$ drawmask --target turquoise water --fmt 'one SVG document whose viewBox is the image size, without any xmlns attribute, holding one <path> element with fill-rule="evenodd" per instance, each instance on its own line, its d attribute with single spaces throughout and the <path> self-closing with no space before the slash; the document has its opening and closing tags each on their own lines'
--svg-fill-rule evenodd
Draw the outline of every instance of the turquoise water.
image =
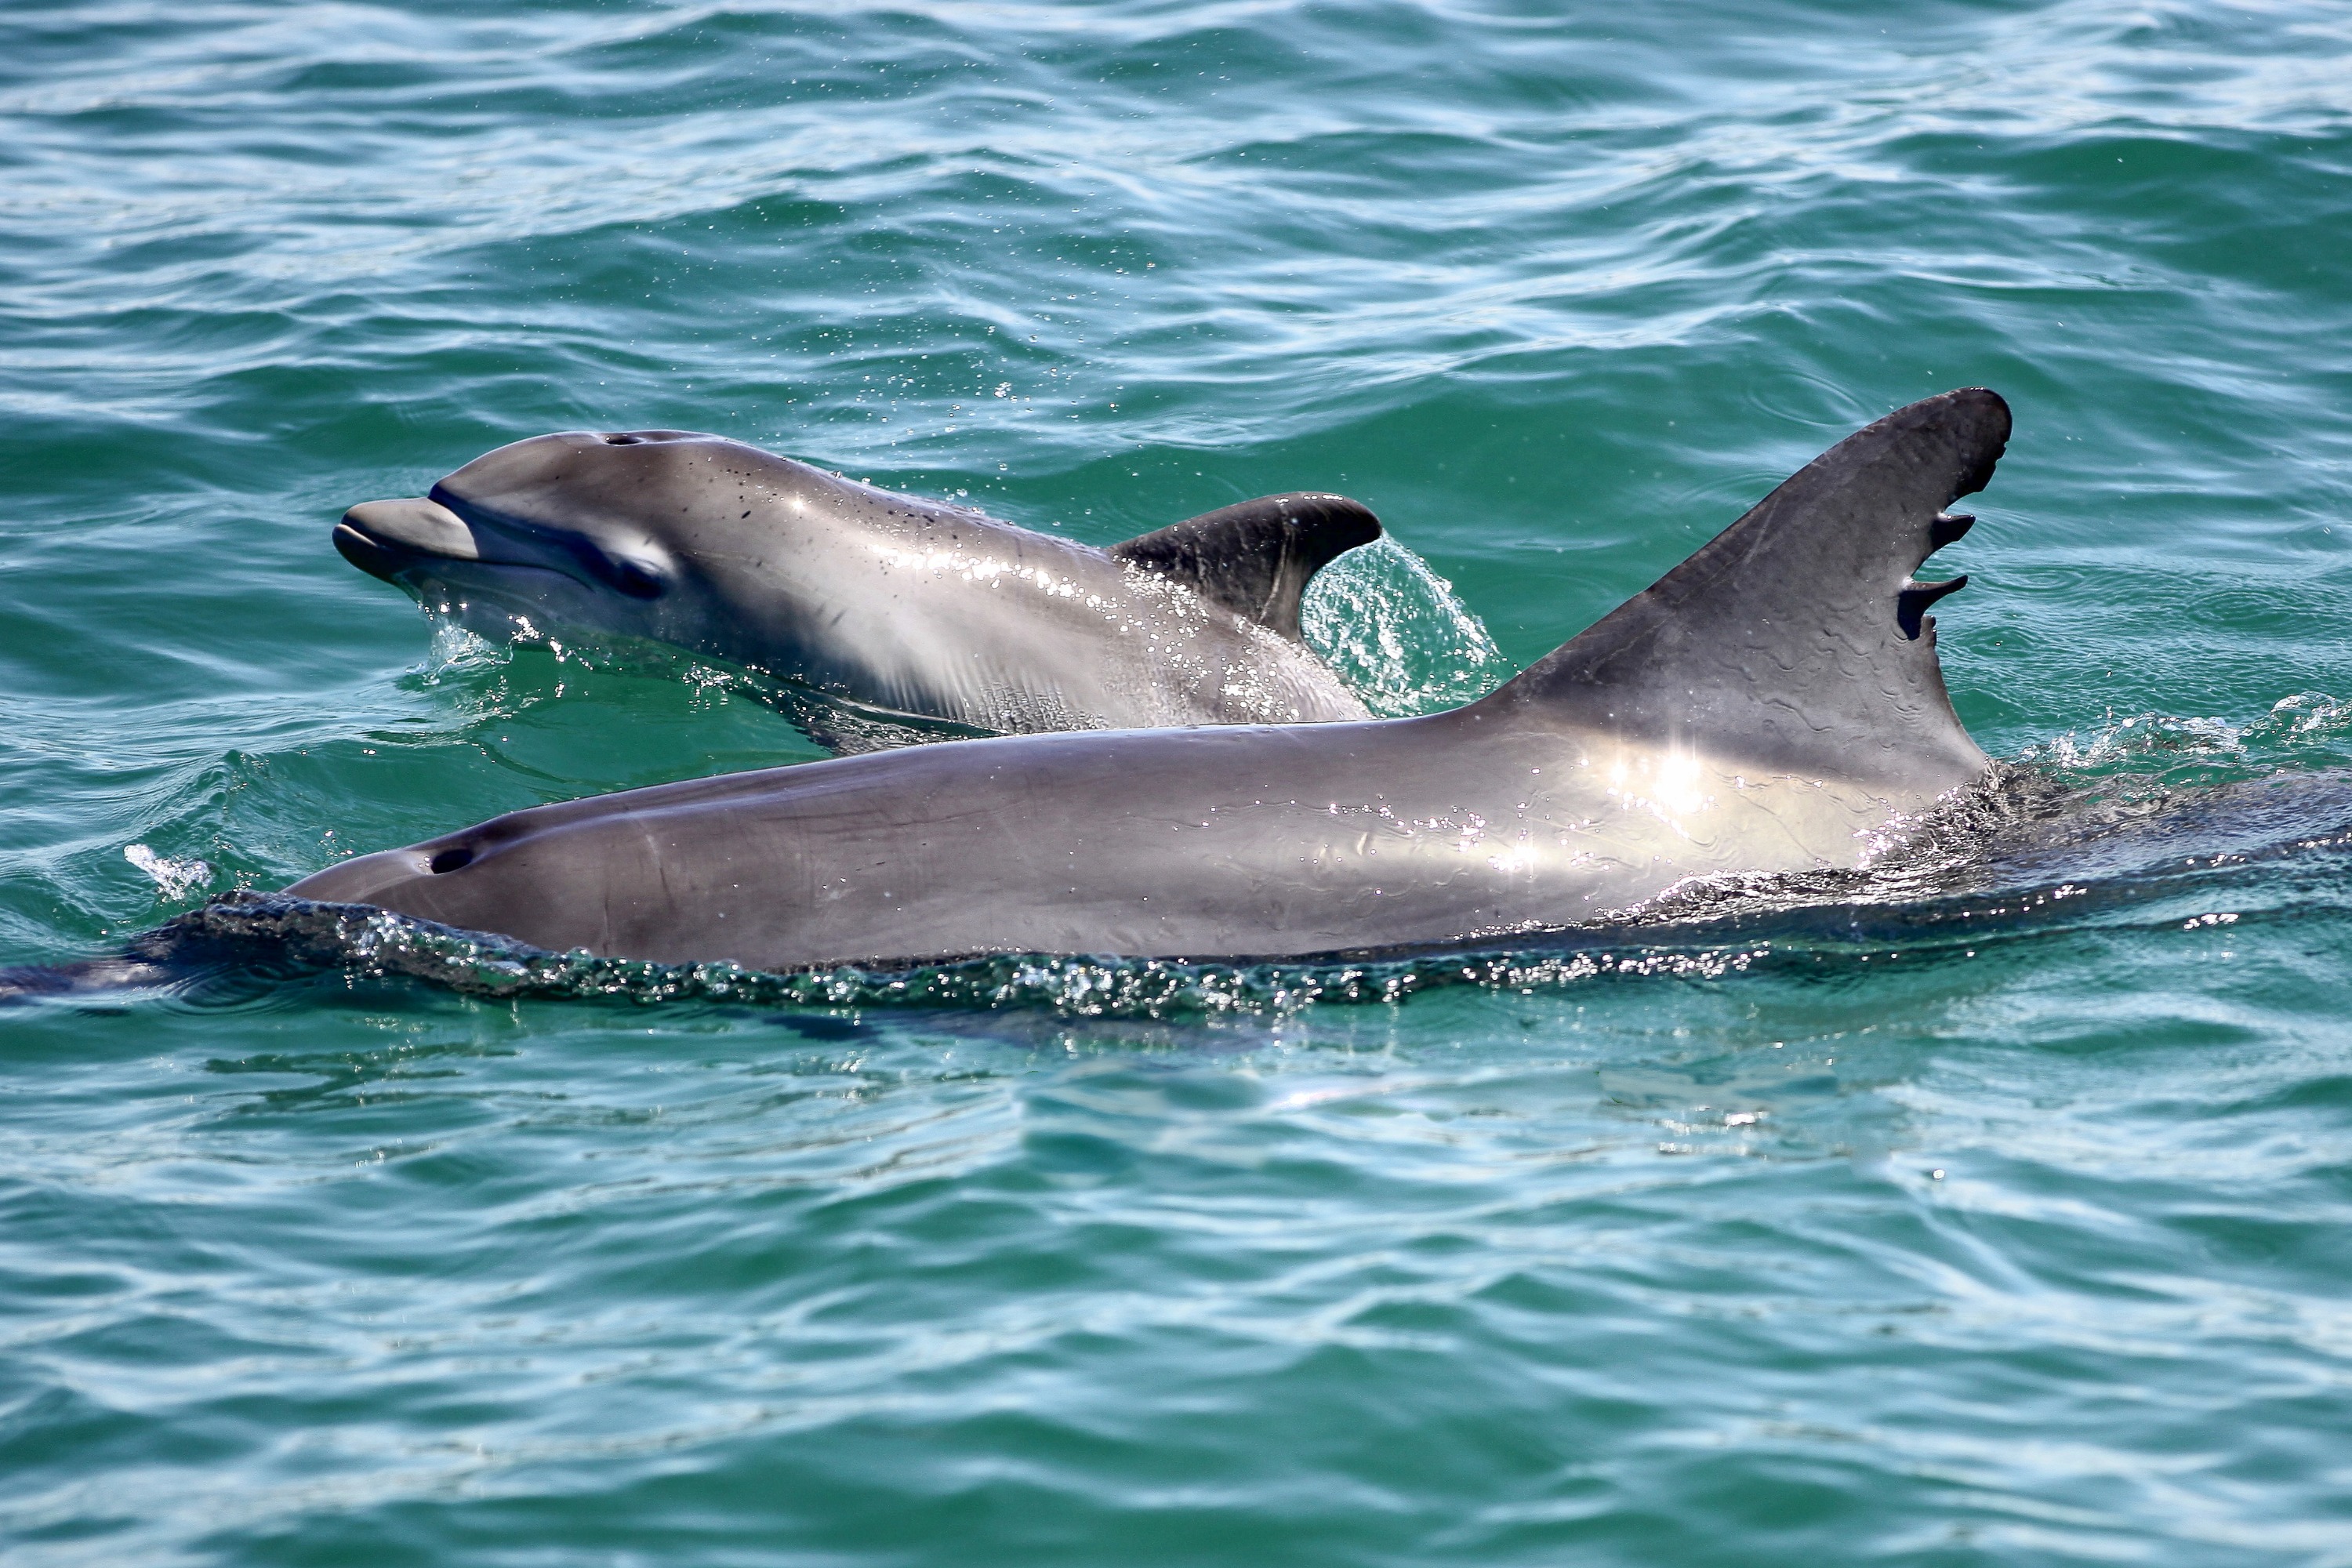
<svg viewBox="0 0 2352 1568">
<path fill-rule="evenodd" d="M 1887 887 L 1512 963 L 1430 964 L 1322 991 L 1296 975 L 1054 965 L 900 995 L 741 985 L 463 989 L 402 975 L 267 967 L 206 989 L 0 1015 L 0 1536 L 12 1563 L 2352 1563 L 2352 558 L 2351 22 L 2326 5 L 1539 5 L 1268 4 L 380 6 L 120 3 L 1 13 L 0 963 L 82 955 L 226 893 L 540 801 L 820 754 L 740 682 L 464 646 L 327 546 L 344 504 L 420 488 L 493 444 L 562 426 L 706 428 L 1101 542 L 1265 490 L 1331 487 L 1366 499 L 1521 665 L 1643 586 L 1817 450 L 1902 402 L 1968 383 L 2004 392 L 2019 433 L 1952 563 L 1974 584 L 1938 611 L 1954 701 L 1982 743 L 2119 825 L 2016 855 L 1992 892 Z M 1390 647 L 1328 614 L 1320 635 L 1395 707 L 1493 675 L 1439 595 Z"/>
</svg>

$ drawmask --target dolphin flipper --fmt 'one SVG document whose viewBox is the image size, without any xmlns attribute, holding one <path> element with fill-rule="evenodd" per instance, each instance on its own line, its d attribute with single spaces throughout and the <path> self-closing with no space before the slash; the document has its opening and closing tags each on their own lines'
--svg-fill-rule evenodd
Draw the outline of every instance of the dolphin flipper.
<svg viewBox="0 0 2352 1568">
<path fill-rule="evenodd" d="M 1108 548 L 1113 557 L 1181 583 L 1218 605 L 1292 639 L 1300 638 L 1300 598 L 1311 576 L 1341 552 L 1381 538 L 1382 527 L 1370 509 L 1348 498 L 1326 493 L 1298 492 L 1265 497 L 1225 507 Z"/>
<path fill-rule="evenodd" d="M 1486 718 L 1549 719 L 1652 745 L 1693 746 L 1766 770 L 1940 792 L 1977 777 L 1989 763 L 1954 714 L 1938 667 L 1927 605 L 1959 584 L 1914 584 L 1910 574 L 1973 520 L 1944 515 L 1945 505 L 1986 485 L 2011 429 L 2009 407 L 1991 390 L 1967 387 L 1906 406 L 1837 444 L 1658 582 L 1474 707 Z"/>
</svg>

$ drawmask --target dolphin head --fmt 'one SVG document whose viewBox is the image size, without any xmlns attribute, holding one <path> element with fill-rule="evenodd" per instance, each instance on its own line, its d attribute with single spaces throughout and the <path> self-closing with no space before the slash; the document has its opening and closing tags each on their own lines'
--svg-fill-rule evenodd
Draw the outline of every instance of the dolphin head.
<svg viewBox="0 0 2352 1568">
<path fill-rule="evenodd" d="M 768 581 L 789 583 L 790 541 L 777 535 L 793 510 L 773 504 L 830 476 L 721 437 L 669 430 L 565 432 L 526 439 L 492 451 L 447 475 L 425 497 L 366 502 L 350 509 L 332 533 L 345 559 L 487 636 L 616 634 L 727 654 L 732 574 L 754 556 L 773 558 Z"/>
</svg>

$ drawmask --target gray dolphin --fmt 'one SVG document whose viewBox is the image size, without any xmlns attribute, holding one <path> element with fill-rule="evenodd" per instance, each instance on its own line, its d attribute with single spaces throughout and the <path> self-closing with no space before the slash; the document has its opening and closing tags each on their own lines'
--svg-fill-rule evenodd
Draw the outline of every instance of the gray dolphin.
<svg viewBox="0 0 2352 1568">
<path fill-rule="evenodd" d="M 1838 444 L 1654 585 L 1486 698 L 1440 715 L 1364 722 L 1050 734 L 981 740 L 670 784 L 525 810 L 422 844 L 343 861 L 287 889 L 300 899 L 364 904 L 558 950 L 674 963 L 726 960 L 769 970 L 1031 952 L 1208 959 L 1303 955 L 1451 942 L 1553 928 L 1624 910 L 1694 878 L 1856 867 L 1886 840 L 1891 826 L 1985 774 L 1990 764 L 1957 720 L 1942 682 L 1927 605 L 1966 580 L 1919 584 L 1909 574 L 1970 523 L 1940 509 L 1987 483 L 2011 424 L 1993 392 L 1964 388 L 1905 407 Z"/>
<path fill-rule="evenodd" d="M 968 509 L 889 492 L 717 436 L 654 430 L 546 435 L 499 447 L 447 475 L 425 497 L 353 506 L 332 532 L 346 559 L 488 635 L 628 635 L 729 659 L 885 720 L 940 721 L 982 732 L 1367 719 L 1370 711 L 1299 639 L 1299 596 L 1312 574 L 1341 552 L 1380 537 L 1380 523 L 1361 504 L 1331 494 L 1288 494 L 1237 504 L 1104 550 L 1019 528 Z M 870 729 L 828 724 L 821 710 L 796 712 L 827 743 L 852 744 Z"/>
</svg>

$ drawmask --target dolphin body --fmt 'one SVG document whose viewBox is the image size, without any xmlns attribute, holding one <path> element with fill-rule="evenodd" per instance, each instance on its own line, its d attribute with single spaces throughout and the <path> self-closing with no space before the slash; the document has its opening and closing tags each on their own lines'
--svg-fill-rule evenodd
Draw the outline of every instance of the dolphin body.
<svg viewBox="0 0 2352 1568">
<path fill-rule="evenodd" d="M 520 811 L 425 843 L 342 861 L 286 889 L 299 899 L 372 906 L 545 948 L 674 963 L 729 960 L 767 971 L 848 963 L 894 965 L 1012 952 L 1198 959 L 1297 956 L 1435 944 L 1557 928 L 1623 911 L 1693 879 L 1857 867 L 1915 814 L 1986 774 L 1990 764 L 1957 720 L 1941 678 L 1927 605 L 1966 581 L 1916 584 L 1910 574 L 1972 521 L 1941 509 L 1987 483 L 2011 426 L 2006 404 L 1990 390 L 1963 388 L 1903 408 L 1836 445 L 1664 578 L 1486 698 L 1439 715 L 1357 722 L 1046 734 L 971 741 L 663 785 Z"/>
<path fill-rule="evenodd" d="M 983 732 L 1368 719 L 1370 711 L 1299 639 L 1299 597 L 1312 574 L 1341 552 L 1381 536 L 1372 513 L 1341 496 L 1298 493 L 1245 501 L 1104 550 L 1015 527 L 971 510 L 879 489 L 721 437 L 654 430 L 546 435 L 499 447 L 449 474 L 425 497 L 353 506 L 332 532 L 346 559 L 488 636 L 621 635 L 667 643 L 776 676 L 820 700 L 794 704 L 796 719 L 836 750 L 871 746 L 877 731 L 858 719 Z"/>
</svg>

